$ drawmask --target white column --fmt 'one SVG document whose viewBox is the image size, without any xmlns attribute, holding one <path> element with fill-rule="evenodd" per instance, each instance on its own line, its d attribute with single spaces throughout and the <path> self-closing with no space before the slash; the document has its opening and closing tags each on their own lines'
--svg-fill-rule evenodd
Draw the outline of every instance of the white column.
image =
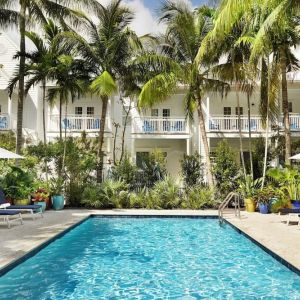
<svg viewBox="0 0 300 300">
<path fill-rule="evenodd" d="M 135 138 L 131 137 L 131 158 L 133 163 L 137 162 L 136 161 L 136 157 L 135 146 Z"/>
<path fill-rule="evenodd" d="M 12 129 L 12 101 L 11 97 L 8 97 L 8 123 L 9 129 Z"/>
<path fill-rule="evenodd" d="M 191 155 L 191 140 L 192 139 L 188 138 L 186 140 L 186 153 L 187 155 Z"/>
</svg>

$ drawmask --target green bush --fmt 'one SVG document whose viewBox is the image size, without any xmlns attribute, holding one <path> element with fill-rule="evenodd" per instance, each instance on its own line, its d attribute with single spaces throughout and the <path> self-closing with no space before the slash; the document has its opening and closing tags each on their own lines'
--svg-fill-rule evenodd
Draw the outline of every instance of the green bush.
<svg viewBox="0 0 300 300">
<path fill-rule="evenodd" d="M 200 209 L 211 208 L 215 208 L 218 206 L 219 202 L 215 200 L 214 194 L 213 190 L 207 187 L 201 186 L 197 186 L 187 189 L 184 199 L 181 205 L 182 208 L 187 209 L 193 209 L 195 210 Z"/>
<path fill-rule="evenodd" d="M 145 208 L 147 207 L 147 203 L 149 198 L 150 197 L 149 192 L 147 188 L 143 188 L 140 192 L 134 192 L 130 193 L 130 208 Z"/>
<path fill-rule="evenodd" d="M 128 184 L 133 185 L 134 185 L 137 169 L 137 167 L 131 162 L 130 158 L 126 152 L 123 159 L 117 166 L 114 167 L 112 174 L 112 178 L 115 180 L 119 180 L 123 181 Z"/>
<path fill-rule="evenodd" d="M 164 180 L 156 182 L 152 190 L 151 191 L 151 196 L 149 200 L 150 200 L 148 206 L 152 206 L 148 208 L 156 208 L 169 209 L 176 208 L 178 207 L 180 203 L 179 192 L 179 188 L 178 186 L 171 177 L 166 177 Z"/>
<path fill-rule="evenodd" d="M 216 149 L 216 155 L 213 168 L 213 173 L 215 177 L 216 181 L 216 186 L 219 196 L 222 198 L 226 197 L 227 194 L 237 189 L 238 185 L 238 180 L 240 173 L 239 166 L 236 160 L 237 155 L 229 145 L 227 141 L 223 139 L 218 145 Z"/>
<path fill-rule="evenodd" d="M 181 165 L 181 174 L 182 172 L 185 187 L 191 187 L 202 183 L 203 181 L 203 166 L 200 162 L 200 156 L 196 151 L 196 153 L 192 155 L 188 155 L 184 154 L 183 159 L 180 161 Z"/>
<path fill-rule="evenodd" d="M 107 180 L 100 184 L 96 184 L 86 187 L 83 193 L 81 204 L 87 207 L 100 208 L 130 208 L 130 195 L 128 191 L 128 185 L 121 181 Z"/>
</svg>

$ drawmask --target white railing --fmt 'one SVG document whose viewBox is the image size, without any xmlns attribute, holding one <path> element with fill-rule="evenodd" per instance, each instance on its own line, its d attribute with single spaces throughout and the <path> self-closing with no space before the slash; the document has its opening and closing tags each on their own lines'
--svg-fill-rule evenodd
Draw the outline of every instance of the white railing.
<svg viewBox="0 0 300 300">
<path fill-rule="evenodd" d="M 138 117 L 133 119 L 132 126 L 132 133 L 155 134 L 184 134 L 188 133 L 188 127 L 187 122 L 185 118 L 170 118 L 148 117 Z"/>
<path fill-rule="evenodd" d="M 290 114 L 290 130 L 293 131 L 300 131 L 300 114 Z M 281 119 L 282 123 L 283 124 L 283 118 Z M 283 126 L 282 124 L 282 128 Z"/>
<path fill-rule="evenodd" d="M 10 129 L 10 118 L 8 114 L 0 114 L 0 130 L 6 130 Z"/>
<path fill-rule="evenodd" d="M 82 131 L 91 132 L 98 132 L 100 129 L 100 116 L 93 116 L 73 115 L 69 115 L 65 116 L 62 116 L 61 126 L 63 131 L 66 130 L 69 132 L 78 132 Z M 57 132 L 60 130 L 60 126 L 59 115 L 50 115 L 48 130 L 49 131 L 53 132 Z M 106 128 L 110 127 L 108 125 L 106 121 Z"/>
<path fill-rule="evenodd" d="M 248 117 L 244 116 L 241 116 L 241 119 L 239 124 L 238 116 L 211 116 L 208 121 L 208 130 L 212 132 L 239 132 L 239 125 L 240 123 L 242 133 L 243 132 L 248 132 L 249 130 L 249 124 Z M 252 132 L 263 132 L 264 130 L 260 116 L 251 116 L 250 121 L 250 128 Z"/>
</svg>

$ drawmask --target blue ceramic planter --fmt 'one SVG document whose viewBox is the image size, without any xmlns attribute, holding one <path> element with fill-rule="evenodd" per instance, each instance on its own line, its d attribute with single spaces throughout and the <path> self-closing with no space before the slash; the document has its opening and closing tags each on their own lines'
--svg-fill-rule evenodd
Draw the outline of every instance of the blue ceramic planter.
<svg viewBox="0 0 300 300">
<path fill-rule="evenodd" d="M 44 213 L 46 209 L 46 202 L 44 201 L 35 201 L 34 204 L 43 206 L 41 208 Z"/>
<path fill-rule="evenodd" d="M 62 210 L 64 207 L 64 197 L 61 195 L 54 195 L 56 196 L 52 196 L 52 205 L 54 210 Z"/>
<path fill-rule="evenodd" d="M 261 214 L 268 214 L 269 212 L 269 205 L 267 204 L 263 204 L 259 203 L 259 210 Z"/>
</svg>

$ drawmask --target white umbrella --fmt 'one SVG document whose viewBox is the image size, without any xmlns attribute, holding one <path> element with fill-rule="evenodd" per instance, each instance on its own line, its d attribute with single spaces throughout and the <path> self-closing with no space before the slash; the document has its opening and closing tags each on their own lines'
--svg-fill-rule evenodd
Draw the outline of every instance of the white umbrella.
<svg viewBox="0 0 300 300">
<path fill-rule="evenodd" d="M 0 159 L 23 159 L 25 158 L 17 154 L 2 148 L 0 148 Z"/>
<path fill-rule="evenodd" d="M 298 160 L 300 160 L 300 154 L 297 154 L 291 157 L 289 157 L 289 159 Z"/>
</svg>

